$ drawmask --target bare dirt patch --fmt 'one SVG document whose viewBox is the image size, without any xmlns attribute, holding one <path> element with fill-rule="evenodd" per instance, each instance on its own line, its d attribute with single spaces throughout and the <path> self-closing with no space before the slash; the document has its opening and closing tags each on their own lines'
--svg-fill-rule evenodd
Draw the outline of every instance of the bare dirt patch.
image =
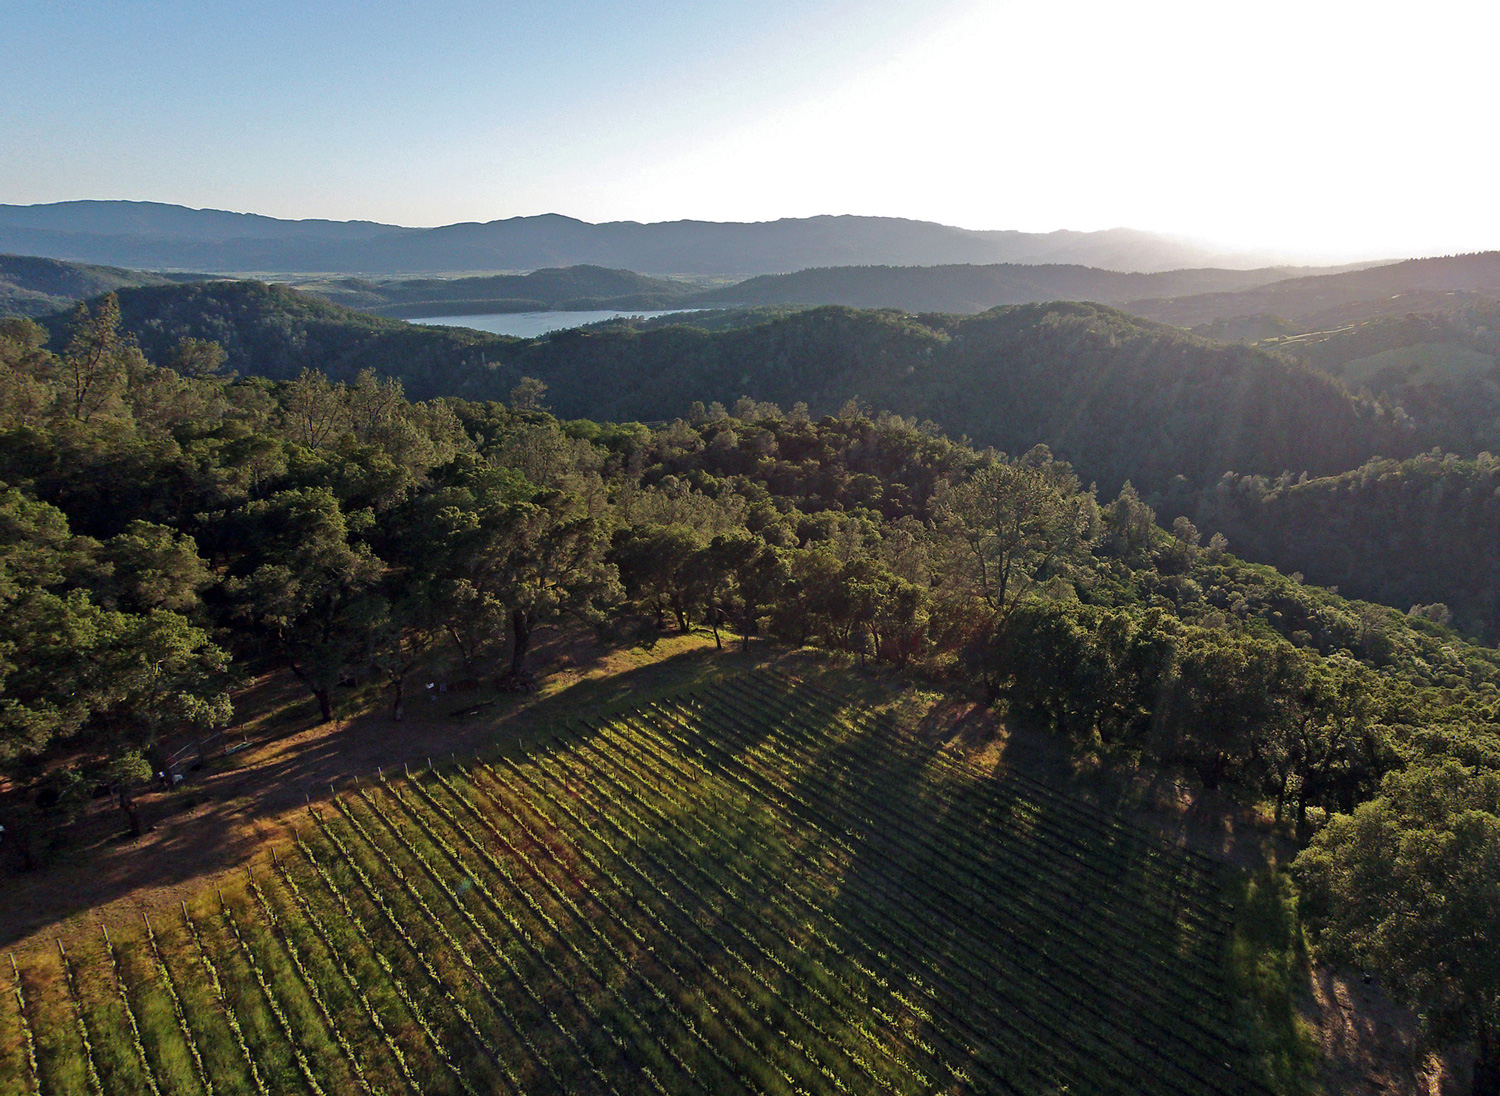
<svg viewBox="0 0 1500 1096">
<path fill-rule="evenodd" d="M 1417 1018 L 1389 1000 L 1377 982 L 1365 983 L 1361 973 L 1322 967 L 1311 972 L 1307 997 L 1303 1004 L 1303 1015 L 1316 1033 L 1324 1052 L 1324 1065 L 1319 1079 L 1325 1092 L 1335 1096 L 1460 1096 L 1469 1091 L 1468 1068 L 1457 1053 L 1433 1054 L 1419 1044 Z"/>
</svg>

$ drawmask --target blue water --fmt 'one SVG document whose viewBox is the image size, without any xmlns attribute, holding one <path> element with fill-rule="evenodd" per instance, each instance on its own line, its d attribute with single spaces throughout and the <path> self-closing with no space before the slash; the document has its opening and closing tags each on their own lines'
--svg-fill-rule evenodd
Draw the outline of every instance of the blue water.
<svg viewBox="0 0 1500 1096">
<path fill-rule="evenodd" d="M 554 311 L 423 317 L 408 321 L 416 324 L 466 327 L 493 333 L 528 338 L 534 338 L 550 332 L 623 317 L 636 317 L 649 318 L 698 310 L 682 310 L 632 311 L 597 310 L 589 311 Z"/>
</svg>

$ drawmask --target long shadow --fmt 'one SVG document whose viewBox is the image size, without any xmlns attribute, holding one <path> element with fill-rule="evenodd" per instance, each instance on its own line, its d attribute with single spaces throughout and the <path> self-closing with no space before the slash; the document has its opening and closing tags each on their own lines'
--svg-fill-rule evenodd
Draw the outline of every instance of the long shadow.
<svg viewBox="0 0 1500 1096">
<path fill-rule="evenodd" d="M 554 727 L 586 714 L 604 714 L 751 667 L 755 660 L 697 648 L 603 678 L 582 680 L 554 695 L 538 698 L 500 697 L 494 707 L 466 720 L 437 716 L 394 723 L 380 714 L 360 716 L 303 744 L 289 740 L 270 759 L 255 762 L 253 749 L 245 766 L 201 776 L 145 806 L 144 817 L 155 828 L 141 839 L 105 842 L 102 849 L 76 852 L 60 862 L 32 872 L 8 874 L 0 879 L 0 947 L 10 946 L 47 926 L 141 892 L 177 886 L 234 868 L 264 849 L 267 838 L 290 834 L 289 811 L 328 798 L 331 785 L 345 786 L 354 779 L 426 764 L 429 758 L 469 757 L 479 753 L 544 748 Z M 178 807 L 190 797 L 201 805 L 185 812 Z M 288 737 L 280 727 L 268 747 Z"/>
<path fill-rule="evenodd" d="M 913 1041 L 939 1047 L 950 1062 L 958 1061 L 976 1090 L 1029 1092 L 1233 1093 L 1261 1091 L 1252 1065 L 1233 1032 L 1233 1003 L 1225 997 L 1227 943 L 1223 891 L 1217 869 L 1049 786 L 1004 768 L 995 774 L 966 773 L 942 761 L 937 742 L 904 739 L 875 720 L 863 734 L 827 747 L 802 776 L 800 791 L 851 837 L 852 856 L 831 911 L 882 976 L 930 1014 Z"/>
<path fill-rule="evenodd" d="M 692 761 L 712 777 L 742 775 L 747 762 L 777 769 L 790 792 L 766 812 L 730 818 L 714 802 L 682 798 L 683 826 L 723 827 L 727 840 L 696 847 L 667 825 L 636 843 L 650 861 L 677 865 L 693 886 L 742 910 L 745 926 L 786 921 L 774 902 L 777 883 L 807 869 L 798 849 L 783 845 L 775 810 L 785 810 L 809 849 L 838 854 L 822 904 L 828 933 L 880 979 L 879 1007 L 897 1018 L 889 1038 L 955 1091 L 1017 1093 L 1260 1093 L 1247 1049 L 1233 1037 L 1233 1002 L 1227 1000 L 1224 869 L 1067 792 L 1049 767 L 1012 758 L 993 773 L 968 768 L 935 734 L 909 734 L 850 698 L 815 685 L 744 672 L 761 660 L 694 650 L 530 703 L 510 698 L 470 722 L 432 721 L 418 733 L 367 720 L 215 781 L 223 800 L 206 815 L 160 831 L 138 856 L 114 856 L 92 881 L 62 871 L 36 877 L 36 901 L 7 887 L 0 946 L 48 922 L 147 888 L 189 882 L 245 862 L 296 806 L 328 796 L 328 781 L 448 756 L 500 753 L 522 762 L 544 760 L 588 780 L 577 751 L 600 721 L 657 700 L 684 715 L 682 740 L 714 745 Z M 730 882 L 737 895 L 717 890 L 743 836 L 778 851 L 775 862 L 757 867 L 764 893 Z M 658 764 L 647 759 L 608 779 L 633 782 L 648 799 Z M 678 925 L 709 950 L 718 932 Z"/>
</svg>

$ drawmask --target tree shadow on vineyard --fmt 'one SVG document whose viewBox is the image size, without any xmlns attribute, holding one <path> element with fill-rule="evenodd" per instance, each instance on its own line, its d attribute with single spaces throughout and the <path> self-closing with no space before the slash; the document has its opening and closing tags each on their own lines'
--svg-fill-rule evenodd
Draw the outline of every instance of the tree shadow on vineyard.
<svg viewBox="0 0 1500 1096">
<path fill-rule="evenodd" d="M 984 775 L 956 768 L 937 739 L 908 738 L 895 728 L 870 719 L 862 733 L 826 749 L 816 770 L 805 773 L 799 791 L 837 816 L 852 853 L 832 909 L 866 962 L 889 982 L 894 1002 L 904 998 L 927 1014 L 903 1038 L 937 1047 L 941 1057 L 963 1067 L 975 1089 L 1170 1092 L 1239 1092 L 1255 1074 L 1234 1036 L 1234 1004 L 1224 993 L 1227 925 L 1218 868 L 1155 840 L 1040 782 L 1008 769 Z"/>
</svg>

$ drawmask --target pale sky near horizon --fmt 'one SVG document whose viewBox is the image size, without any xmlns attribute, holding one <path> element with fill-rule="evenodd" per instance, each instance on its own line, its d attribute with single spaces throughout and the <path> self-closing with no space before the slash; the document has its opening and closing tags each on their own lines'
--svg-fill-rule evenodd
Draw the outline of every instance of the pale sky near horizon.
<svg viewBox="0 0 1500 1096">
<path fill-rule="evenodd" d="M 908 216 L 971 228 L 1088 229 L 1127 226 L 1315 260 L 1500 249 L 1500 205 L 1494 201 L 1493 44 L 1500 36 L 1500 5 L 1453 0 L 1413 4 L 1303 0 L 978 2 L 974 0 L 558 1 L 551 3 L 151 0 L 0 0 L 0 203 L 122 197 L 257 213 L 430 225 L 555 211 L 588 220 L 765 220 L 830 212 Z"/>
</svg>

